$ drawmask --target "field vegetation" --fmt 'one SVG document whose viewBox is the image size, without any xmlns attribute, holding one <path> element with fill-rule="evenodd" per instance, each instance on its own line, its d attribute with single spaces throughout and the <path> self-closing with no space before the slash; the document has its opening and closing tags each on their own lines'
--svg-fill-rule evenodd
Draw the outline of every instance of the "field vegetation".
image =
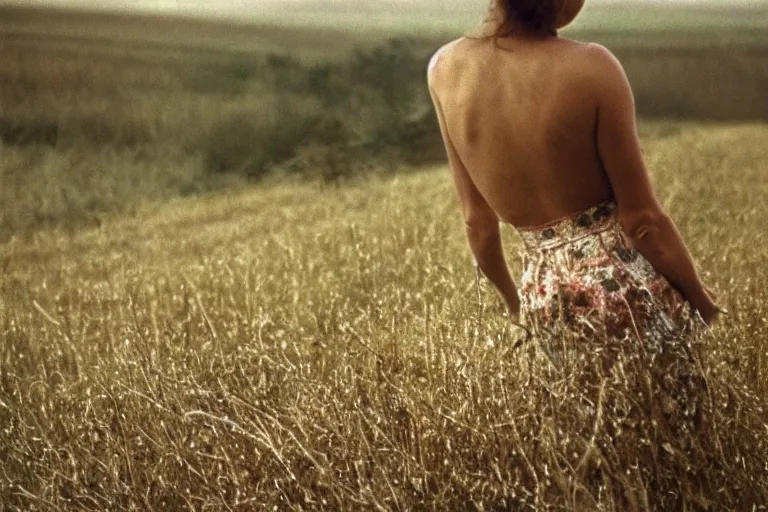
<svg viewBox="0 0 768 512">
<path fill-rule="evenodd" d="M 551 381 L 536 349 L 503 315 L 500 303 L 484 284 L 477 288 L 447 170 L 443 166 L 413 174 L 376 177 L 338 187 L 313 183 L 273 183 L 240 192 L 176 200 L 69 235 L 50 230 L 0 247 L 0 327 L 2 331 L 0 389 L 0 510 L 545 510 L 632 510 L 644 510 L 643 491 L 652 510 L 725 510 L 763 510 L 768 484 L 765 463 L 768 415 L 768 336 L 764 232 L 768 128 L 762 125 L 721 126 L 663 123 L 643 125 L 646 152 L 663 201 L 684 232 L 708 282 L 718 289 L 730 313 L 706 341 L 703 359 L 719 429 L 700 452 L 629 437 L 618 456 L 656 474 L 656 479 L 633 481 L 635 502 L 622 501 L 614 493 L 623 481 L 613 474 L 615 488 L 593 486 L 567 462 L 586 457 L 591 438 L 568 422 L 575 403 L 573 382 Z M 588 433 L 607 443 L 611 413 L 606 409 L 605 430 L 588 417 Z M 506 243 L 513 255 L 518 239 L 507 231 Z M 514 273 L 520 273 L 520 260 L 511 257 Z M 624 391 L 608 382 L 607 394 Z M 560 399 L 546 399 L 547 388 Z"/>
<path fill-rule="evenodd" d="M 42 226 L 97 225 L 106 214 L 131 212 L 142 202 L 218 190 L 277 174 L 333 181 L 351 176 L 443 161 L 443 151 L 425 85 L 425 63 L 433 51 L 457 33 L 416 37 L 403 31 L 388 40 L 379 29 L 366 34 L 297 25 L 265 26 L 105 14 L 90 14 L 5 8 L 0 23 L 0 146 L 3 156 L 0 166 L 0 239 L 31 233 Z M 680 31 L 634 32 L 629 31 L 577 32 L 572 35 L 605 43 L 621 58 L 634 85 L 641 116 L 723 121 L 768 120 L 768 43 L 753 40 L 747 16 L 742 16 L 746 30 Z"/>
<path fill-rule="evenodd" d="M 768 502 L 768 329 L 765 231 L 768 155 L 768 43 L 751 32 L 720 28 L 716 39 L 702 39 L 701 32 L 663 31 L 654 45 L 634 32 L 583 31 L 585 39 L 598 39 L 619 54 L 636 88 L 644 149 L 662 200 L 680 227 L 708 282 L 718 290 L 729 315 L 711 332 L 697 359 L 707 379 L 706 427 L 699 436 L 673 438 L 647 419 L 662 407 L 640 368 L 627 367 L 638 379 L 611 380 L 589 373 L 590 347 L 563 373 L 544 362 L 539 344 L 509 322 L 495 296 L 472 270 L 424 81 L 427 57 L 450 35 L 368 34 L 302 26 L 258 26 L 5 9 L 0 17 L 0 510 L 765 510 Z M 509 229 L 504 242 L 513 255 L 519 241 Z"/>
</svg>

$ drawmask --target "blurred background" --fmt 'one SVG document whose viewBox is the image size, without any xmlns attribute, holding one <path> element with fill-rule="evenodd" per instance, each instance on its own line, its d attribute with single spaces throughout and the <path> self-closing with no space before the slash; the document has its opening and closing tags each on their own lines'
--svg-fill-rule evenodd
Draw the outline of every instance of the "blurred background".
<svg viewBox="0 0 768 512">
<path fill-rule="evenodd" d="M 101 224 L 106 216 L 130 214 L 146 203 L 252 185 L 268 180 L 311 180 L 329 184 L 373 173 L 405 172 L 445 160 L 425 81 L 426 64 L 431 53 L 447 41 L 477 29 L 487 7 L 487 0 L 128 0 L 21 0 L 0 2 L 0 242 L 50 227 L 70 229 Z M 562 35 L 606 44 L 621 59 L 634 87 L 642 119 L 691 120 L 721 123 L 768 120 L 768 1 L 704 0 L 588 0 L 582 16 Z"/>
</svg>

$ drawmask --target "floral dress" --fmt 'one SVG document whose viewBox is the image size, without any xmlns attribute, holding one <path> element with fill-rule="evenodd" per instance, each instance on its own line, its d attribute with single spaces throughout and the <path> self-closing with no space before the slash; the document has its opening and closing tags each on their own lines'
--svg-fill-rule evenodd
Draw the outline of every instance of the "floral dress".
<svg viewBox="0 0 768 512">
<path fill-rule="evenodd" d="M 604 202 L 581 213 L 537 228 L 520 229 L 524 270 L 521 282 L 521 321 L 533 336 L 520 369 L 527 383 L 516 409 L 517 417 L 527 418 L 520 428 L 529 433 L 530 457 L 538 457 L 540 470 L 533 468 L 540 482 L 549 479 L 554 467 L 566 477 L 562 482 L 576 482 L 562 494 L 571 499 L 586 490 L 591 500 L 574 506 L 578 510 L 751 510 L 755 503 L 767 503 L 766 489 L 748 479 L 765 471 L 767 444 L 755 441 L 764 437 L 765 414 L 759 400 L 719 358 L 713 360 L 709 334 L 703 319 L 652 265 L 633 247 L 620 225 L 615 202 Z M 573 501 L 558 501 L 558 491 L 541 490 L 541 509 L 572 510 Z M 595 506 L 601 499 L 611 494 L 614 506 Z"/>
<path fill-rule="evenodd" d="M 536 228 L 518 230 L 523 241 L 522 252 L 524 271 L 521 281 L 522 319 L 538 338 L 550 341 L 568 339 L 584 342 L 636 341 L 648 346 L 660 346 L 663 341 L 693 335 L 704 324 L 699 316 L 661 274 L 657 272 L 645 258 L 632 248 L 618 221 L 615 202 L 604 202 L 576 215 Z"/>
</svg>

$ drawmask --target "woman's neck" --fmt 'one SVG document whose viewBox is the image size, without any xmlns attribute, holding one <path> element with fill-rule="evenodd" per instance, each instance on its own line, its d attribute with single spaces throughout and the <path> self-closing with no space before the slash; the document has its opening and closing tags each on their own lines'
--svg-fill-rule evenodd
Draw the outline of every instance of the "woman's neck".
<svg viewBox="0 0 768 512">
<path fill-rule="evenodd" d="M 550 31 L 543 29 L 533 29 L 515 20 L 508 20 L 497 33 L 497 37 L 512 37 L 523 40 L 544 40 L 558 37 L 557 31 L 554 29 Z"/>
</svg>

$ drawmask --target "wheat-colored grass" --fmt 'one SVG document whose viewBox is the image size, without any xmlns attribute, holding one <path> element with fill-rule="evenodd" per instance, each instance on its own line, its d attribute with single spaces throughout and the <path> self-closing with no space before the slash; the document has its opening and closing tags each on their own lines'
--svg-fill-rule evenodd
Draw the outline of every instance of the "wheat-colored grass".
<svg viewBox="0 0 768 512">
<path fill-rule="evenodd" d="M 729 312 L 697 357 L 708 383 L 700 405 L 706 418 L 699 432 L 675 437 L 655 423 L 659 402 L 643 380 L 655 376 L 633 362 L 631 346 L 624 379 L 594 371 L 592 350 L 582 351 L 569 367 L 556 371 L 542 359 L 536 340 L 523 343 L 524 331 L 508 323 L 494 294 L 474 278 L 447 172 L 442 166 L 385 178 L 375 175 L 335 186 L 271 180 L 249 189 L 244 179 L 210 174 L 204 155 L 241 134 L 240 118 L 259 118 L 279 93 L 266 86 L 273 78 L 260 62 L 267 52 L 292 51 L 306 63 L 337 61 L 380 41 L 381 31 L 229 26 L 199 22 L 56 14 L 22 10 L 0 19 L 3 145 L 0 154 L 0 510 L 678 510 L 765 510 L 767 488 L 766 263 L 764 232 L 768 130 L 764 124 L 721 126 L 663 122 L 642 124 L 641 131 L 662 199 L 680 226 L 709 283 L 717 287 Z M 668 32 L 641 42 L 628 32 L 606 34 L 619 45 L 645 112 L 722 119 L 765 118 L 763 36 L 738 29 L 756 26 L 752 19 L 717 33 L 730 45 L 711 49 L 692 33 Z M 307 175 L 328 176 L 322 165 L 339 157 L 333 147 L 307 147 Z M 505 243 L 514 255 L 517 239 L 508 229 Z M 219 189 L 218 193 L 186 199 L 177 196 Z M 289 95 L 298 110 L 312 107 Z"/>
<path fill-rule="evenodd" d="M 730 314 L 716 327 L 703 352 L 721 424 L 705 462 L 718 471 L 698 476 L 716 487 L 705 492 L 685 485 L 695 480 L 684 474 L 677 489 L 670 470 L 702 461 L 668 446 L 636 446 L 636 453 L 617 440 L 624 461 L 643 453 L 657 454 L 659 482 L 643 481 L 640 469 L 629 467 L 592 488 L 582 468 L 595 458 L 595 444 L 561 443 L 574 413 L 574 382 L 546 382 L 547 371 L 538 369 L 535 345 L 516 346 L 523 332 L 508 323 L 497 300 L 486 284 L 477 289 L 447 171 L 441 167 L 386 179 L 372 178 L 336 187 L 286 183 L 139 208 L 134 217 L 108 217 L 100 227 L 69 233 L 43 230 L 30 239 L 14 238 L 0 248 L 0 510 L 545 510 L 641 510 L 662 499 L 653 493 L 677 491 L 662 502 L 687 510 L 703 509 L 706 494 L 714 510 L 765 510 L 768 474 L 761 457 L 768 449 L 768 340 L 765 224 L 768 156 L 768 128 L 763 125 L 713 126 L 673 123 L 643 124 L 646 155 L 663 201 L 684 233 L 708 283 L 717 288 Z M 518 239 L 507 230 L 505 243 L 513 254 Z M 639 492 L 631 496 L 617 491 L 626 483 Z M 519 274 L 520 262 L 513 256 L 509 264 Z M 554 403 L 547 392 L 565 393 Z M 621 397 L 621 388 L 600 394 Z"/>
</svg>

